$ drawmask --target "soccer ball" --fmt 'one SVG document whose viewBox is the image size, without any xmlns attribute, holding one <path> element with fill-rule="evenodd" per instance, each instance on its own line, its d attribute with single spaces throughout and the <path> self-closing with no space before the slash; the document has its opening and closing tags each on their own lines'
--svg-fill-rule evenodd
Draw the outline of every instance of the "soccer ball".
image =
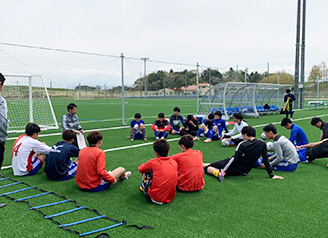
<svg viewBox="0 0 328 238">
<path fill-rule="evenodd" d="M 223 138 L 225 139 L 222 139 L 221 144 L 222 142 L 222 146 L 226 147 L 230 146 L 230 142 L 227 138 Z"/>
<path fill-rule="evenodd" d="M 269 142 L 265 144 L 267 145 L 267 150 L 269 151 L 273 151 L 274 150 L 273 146 L 273 142 Z"/>
<path fill-rule="evenodd" d="M 267 140 L 267 138 L 264 132 L 261 134 L 261 139 L 263 140 Z"/>
</svg>

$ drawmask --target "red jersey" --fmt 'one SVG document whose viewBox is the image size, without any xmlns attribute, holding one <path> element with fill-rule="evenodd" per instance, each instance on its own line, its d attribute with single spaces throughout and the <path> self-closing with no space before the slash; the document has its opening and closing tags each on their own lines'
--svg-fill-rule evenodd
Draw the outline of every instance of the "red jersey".
<svg viewBox="0 0 328 238">
<path fill-rule="evenodd" d="M 203 189 L 205 184 L 204 178 L 203 159 L 203 155 L 201 151 L 197 150 L 188 149 L 187 151 L 172 156 L 170 157 L 177 162 L 178 166 L 178 186 L 180 190 L 187 191 L 195 191 Z"/>
<path fill-rule="evenodd" d="M 78 158 L 78 165 L 76 175 L 76 182 L 80 189 L 92 189 L 97 187 L 102 181 L 102 179 L 109 183 L 113 183 L 116 179 L 108 173 L 105 168 L 106 164 L 106 157 L 104 151 L 97 147 L 84 147 L 80 152 Z"/>
<path fill-rule="evenodd" d="M 152 159 L 147 162 L 143 164 L 139 165 L 138 169 L 140 173 L 146 173 L 152 171 L 153 173 L 152 182 L 150 186 L 148 191 L 148 195 L 154 200 L 158 202 L 168 203 L 172 201 L 176 194 L 176 189 L 178 177 L 177 170 L 177 164 L 174 160 L 169 157 L 161 157 L 159 158 Z"/>
</svg>

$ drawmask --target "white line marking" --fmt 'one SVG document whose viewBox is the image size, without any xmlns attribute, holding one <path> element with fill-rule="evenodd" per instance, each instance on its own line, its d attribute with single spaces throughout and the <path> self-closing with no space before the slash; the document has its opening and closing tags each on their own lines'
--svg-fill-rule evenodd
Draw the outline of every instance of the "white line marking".
<svg viewBox="0 0 328 238">
<path fill-rule="evenodd" d="M 126 146 L 113 148 L 104 150 L 104 152 L 108 152 L 112 151 L 123 150 L 127 149 L 140 147 L 144 146 L 151 145 L 154 143 L 152 142 L 149 142 L 145 143 L 136 145 Z M 97 131 L 105 130 L 118 129 L 127 128 L 130 126 L 120 126 L 122 127 L 107 128 L 97 129 L 93 129 Z M 313 116 L 309 117 L 302 118 L 296 119 L 294 119 L 293 122 L 298 121 L 305 120 L 313 118 Z M 43 136 L 54 135 L 61 135 L 61 133 L 55 133 L 51 134 L 45 135 L 40 135 L 39 137 Z M 265 126 L 268 124 L 261 124 L 259 125 L 252 126 L 255 128 Z M 166 140 L 168 141 L 175 141 L 181 139 L 179 138 L 175 138 L 171 139 Z M 328 114 L 325 114 L 316 116 L 317 117 L 324 117 L 328 116 Z M 5 166 L 0 169 L 6 169 L 11 168 L 11 166 Z M 274 122 L 270 124 L 278 124 L 282 122 L 280 122 Z M 91 131 L 93 130 L 88 130 L 85 132 Z M 150 125 L 152 124 L 148 124 L 146 125 Z"/>
</svg>

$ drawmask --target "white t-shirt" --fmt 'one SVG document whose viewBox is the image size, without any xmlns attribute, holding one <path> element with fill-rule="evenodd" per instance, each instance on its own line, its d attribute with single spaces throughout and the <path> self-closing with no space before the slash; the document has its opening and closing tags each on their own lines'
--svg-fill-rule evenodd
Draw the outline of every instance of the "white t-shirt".
<svg viewBox="0 0 328 238">
<path fill-rule="evenodd" d="M 41 143 L 41 142 L 26 135 L 24 135 L 19 137 L 16 141 L 14 145 L 12 159 L 12 168 L 15 176 L 20 176 L 27 175 L 32 168 L 32 163 L 34 159 L 37 155 L 38 153 L 43 154 L 48 154 L 51 148 L 51 147 L 48 146 Z"/>
<path fill-rule="evenodd" d="M 248 126 L 248 124 L 242 120 L 240 123 L 241 124 L 235 123 L 234 127 L 232 131 L 228 133 L 226 133 L 226 135 L 231 136 L 232 139 L 238 139 L 236 138 L 243 140 L 243 138 L 241 132 L 243 128 L 243 127 Z M 235 134 L 238 132 L 238 133 L 236 136 Z"/>
</svg>

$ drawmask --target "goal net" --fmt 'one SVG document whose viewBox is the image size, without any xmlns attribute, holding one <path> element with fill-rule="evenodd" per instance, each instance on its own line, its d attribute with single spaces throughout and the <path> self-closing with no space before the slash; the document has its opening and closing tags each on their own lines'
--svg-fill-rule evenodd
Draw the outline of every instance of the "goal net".
<svg viewBox="0 0 328 238">
<path fill-rule="evenodd" d="M 58 125 L 50 99 L 46 88 L 42 76 L 38 75 L 4 75 L 6 79 L 1 95 L 7 100 L 9 126 L 8 131 L 9 133 L 26 131 L 25 130 L 26 125 L 30 122 L 38 124 L 42 130 L 53 129 L 58 129 Z"/>
</svg>

